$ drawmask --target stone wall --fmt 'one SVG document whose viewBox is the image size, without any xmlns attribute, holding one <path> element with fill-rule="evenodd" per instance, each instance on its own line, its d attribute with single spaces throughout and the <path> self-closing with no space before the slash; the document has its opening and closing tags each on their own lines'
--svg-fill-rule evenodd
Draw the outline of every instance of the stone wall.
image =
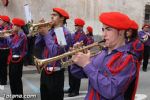
<svg viewBox="0 0 150 100">
<path fill-rule="evenodd" d="M 0 14 L 2 14 L 9 15 L 11 18 L 16 17 L 20 17 L 25 19 L 24 6 L 26 4 L 28 4 L 30 8 L 32 14 L 32 18 L 36 23 L 39 19 L 44 18 L 47 20 L 50 20 L 50 16 L 53 7 L 61 7 L 65 9 L 69 12 L 70 16 L 70 19 L 67 21 L 68 23 L 67 27 L 73 32 L 74 28 L 73 20 L 75 17 L 79 17 L 85 19 L 86 23 L 85 27 L 88 25 L 90 25 L 94 27 L 94 34 L 100 34 L 101 32 L 101 25 L 98 20 L 98 17 L 101 12 L 110 11 L 119 11 L 123 12 L 127 14 L 133 19 L 137 21 L 140 26 L 140 28 L 144 21 L 144 16 L 145 6 L 146 4 L 150 4 L 150 0 L 9 0 L 9 5 L 6 7 L 3 6 L 1 0 L 0 3 Z"/>
</svg>

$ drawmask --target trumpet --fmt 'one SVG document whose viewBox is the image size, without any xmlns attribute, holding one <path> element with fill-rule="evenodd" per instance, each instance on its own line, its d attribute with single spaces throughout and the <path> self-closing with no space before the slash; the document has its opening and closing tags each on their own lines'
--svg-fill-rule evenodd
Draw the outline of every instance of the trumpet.
<svg viewBox="0 0 150 100">
<path fill-rule="evenodd" d="M 149 37 L 148 34 L 145 34 L 142 39 L 142 42 L 146 42 L 147 41 Z"/>
<path fill-rule="evenodd" d="M 42 67 L 40 67 L 44 65 L 48 65 L 48 64 L 56 61 L 61 60 L 65 58 L 69 57 L 79 52 L 83 52 L 90 49 L 94 47 L 99 47 L 101 51 L 101 49 L 104 47 L 101 45 L 99 45 L 103 42 L 105 42 L 105 40 L 103 40 L 99 42 L 94 42 L 94 43 L 87 46 L 81 47 L 83 48 L 78 48 L 71 51 L 69 51 L 60 55 L 50 58 L 44 59 L 39 59 L 34 56 L 34 62 L 38 72 L 42 72 L 40 71 L 44 68 Z M 66 65 L 66 63 L 71 64 L 73 64 L 69 62 L 71 61 L 69 61 L 65 63 Z"/>
<path fill-rule="evenodd" d="M 32 36 L 34 36 L 38 33 L 38 29 L 43 26 L 45 26 L 49 28 L 50 30 L 52 27 L 52 23 L 50 22 L 43 22 L 45 23 L 32 24 L 30 25 L 29 32 Z"/>
<path fill-rule="evenodd" d="M 7 37 L 11 35 L 12 35 L 12 30 L 3 30 L 5 31 L 0 31 L 0 37 Z"/>
<path fill-rule="evenodd" d="M 70 59 L 69 60 L 64 62 L 62 61 L 61 63 L 64 69 L 65 68 L 66 68 L 71 65 L 75 63 Z M 89 57 L 93 57 L 99 54 L 101 52 L 98 52 L 90 51 L 91 56 Z M 102 49 L 100 48 L 99 48 L 100 50 Z"/>
</svg>

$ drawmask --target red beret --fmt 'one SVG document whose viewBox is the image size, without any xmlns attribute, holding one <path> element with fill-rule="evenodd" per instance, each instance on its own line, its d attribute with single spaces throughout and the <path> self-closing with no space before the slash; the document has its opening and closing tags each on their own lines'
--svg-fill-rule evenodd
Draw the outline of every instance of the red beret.
<svg viewBox="0 0 150 100">
<path fill-rule="evenodd" d="M 143 29 L 145 27 L 149 27 L 150 29 L 150 25 L 148 24 L 144 24 L 142 28 Z"/>
<path fill-rule="evenodd" d="M 25 21 L 23 19 L 17 18 L 13 18 L 12 21 L 13 24 L 19 26 L 20 26 L 20 27 L 25 25 Z"/>
<path fill-rule="evenodd" d="M 130 28 L 133 29 L 137 30 L 138 28 L 138 24 L 133 20 L 131 20 L 131 23 Z"/>
<path fill-rule="evenodd" d="M 87 29 L 91 34 L 93 32 L 93 28 L 90 26 L 88 26 Z"/>
<path fill-rule="evenodd" d="M 122 13 L 118 12 L 106 12 L 104 13 L 103 13 L 99 16 L 99 20 L 104 24 L 117 29 L 124 30 L 128 29 L 130 25 L 131 22 L 128 16 Z"/>
<path fill-rule="evenodd" d="M 83 19 L 77 18 L 74 20 L 75 25 L 82 26 L 86 25 L 85 24 L 85 21 Z"/>
<path fill-rule="evenodd" d="M 6 22 L 10 22 L 10 18 L 7 16 L 0 16 L 0 19 Z"/>
<path fill-rule="evenodd" d="M 69 19 L 69 14 L 67 13 L 68 12 L 61 8 L 53 8 L 53 12 L 54 11 L 58 13 L 67 19 Z"/>
</svg>

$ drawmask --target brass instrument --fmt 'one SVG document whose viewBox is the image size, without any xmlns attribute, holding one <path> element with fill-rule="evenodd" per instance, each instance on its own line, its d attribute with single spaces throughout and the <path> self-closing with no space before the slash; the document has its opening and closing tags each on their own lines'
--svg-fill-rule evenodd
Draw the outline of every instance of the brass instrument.
<svg viewBox="0 0 150 100">
<path fill-rule="evenodd" d="M 64 68 L 69 67 L 67 66 L 71 65 L 75 63 L 70 59 L 69 60 L 64 62 L 62 61 L 61 63 Z M 99 53 L 93 51 L 92 53 L 92 51 L 90 52 L 91 56 L 89 57 L 93 57 L 99 54 L 101 52 L 97 52 Z"/>
<path fill-rule="evenodd" d="M 34 56 L 34 62 L 36 67 L 39 73 L 41 71 L 43 67 L 40 67 L 44 65 L 48 65 L 48 64 L 56 61 L 61 60 L 67 57 L 69 57 L 79 52 L 83 52 L 90 49 L 94 47 L 98 47 L 97 46 L 101 48 L 104 47 L 99 44 L 106 41 L 104 40 L 103 40 L 99 42 L 94 42 L 94 43 L 87 46 L 85 46 L 81 48 L 76 49 L 71 51 L 69 51 L 65 53 L 51 58 L 43 59 L 39 59 Z M 71 65 L 70 61 L 66 62 L 69 64 L 70 63 Z"/>
<path fill-rule="evenodd" d="M 3 30 L 5 31 L 0 31 L 0 37 L 6 37 L 12 35 L 12 30 Z"/>
<path fill-rule="evenodd" d="M 146 42 L 147 41 L 149 37 L 148 34 L 145 34 L 143 38 L 143 42 Z"/>
<path fill-rule="evenodd" d="M 52 27 L 52 23 L 50 22 L 43 22 L 45 23 L 32 24 L 30 25 L 29 32 L 32 36 L 34 36 L 38 33 L 38 29 L 43 26 L 45 26 L 49 28 L 50 30 Z"/>
</svg>

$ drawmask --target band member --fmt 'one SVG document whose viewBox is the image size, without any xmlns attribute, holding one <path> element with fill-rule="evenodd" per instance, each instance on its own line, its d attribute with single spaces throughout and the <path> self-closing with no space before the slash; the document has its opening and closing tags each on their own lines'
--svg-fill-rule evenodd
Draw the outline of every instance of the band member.
<svg viewBox="0 0 150 100">
<path fill-rule="evenodd" d="M 44 48 L 39 48 L 34 45 L 33 50 L 33 55 L 36 57 L 40 59 L 43 59 L 42 55 L 43 49 Z M 29 33 L 28 36 L 29 37 L 35 38 L 34 39 L 34 43 L 35 45 L 35 41 L 39 34 L 38 34 L 33 35 Z M 45 21 L 45 19 L 43 18 L 39 20 L 39 23 L 44 23 Z M 38 31 L 36 32 L 38 33 Z M 33 22 L 32 23 L 33 25 Z M 33 60 L 34 60 L 34 59 L 33 58 Z"/>
<path fill-rule="evenodd" d="M 35 44 L 36 47 L 43 47 L 43 53 L 42 55 L 43 59 L 48 58 L 50 58 L 61 54 L 68 50 L 69 48 L 72 44 L 72 40 L 70 32 L 68 31 L 64 25 L 66 24 L 66 20 L 69 19 L 69 15 L 66 11 L 61 8 L 53 8 L 53 13 L 52 11 L 51 18 L 52 27 L 49 31 L 48 27 L 43 26 L 39 28 L 39 34 L 36 39 Z M 41 71 L 40 88 L 41 96 L 41 100 L 63 100 L 64 94 L 63 90 L 64 86 L 64 70 L 61 65 L 60 61 L 55 61 L 57 62 L 50 63 L 50 64 L 46 66 L 42 66 L 43 68 L 42 73 Z M 65 37 L 66 45 L 62 45 L 59 41 L 57 37 L 57 34 L 59 34 Z M 63 34 L 61 34 L 61 31 L 63 31 Z"/>
<path fill-rule="evenodd" d="M 144 45 L 143 44 L 138 37 L 138 24 L 133 20 L 131 20 L 131 24 L 130 27 L 126 32 L 125 36 L 126 40 L 126 44 L 127 44 L 131 45 L 128 47 L 132 47 L 130 48 L 132 53 L 137 57 L 138 61 L 140 61 L 141 63 L 143 51 L 144 49 Z"/>
<path fill-rule="evenodd" d="M 142 70 L 146 72 L 147 71 L 148 61 L 150 53 L 150 25 L 145 24 L 142 28 L 142 32 L 141 30 L 138 34 L 140 39 L 144 44 L 144 54 L 143 65 L 142 69 L 144 69 Z"/>
<path fill-rule="evenodd" d="M 24 58 L 24 66 L 30 65 L 34 65 L 33 56 L 35 54 L 32 54 L 38 51 L 36 50 L 34 50 L 35 36 L 33 36 L 29 33 L 32 23 L 33 25 L 33 20 L 29 21 L 28 22 L 24 27 L 23 27 L 27 37 L 27 44 L 28 42 L 27 46 L 28 44 L 28 50 L 26 56 Z"/>
<path fill-rule="evenodd" d="M 78 53 L 72 57 L 73 62 L 77 65 L 72 65 L 71 71 L 75 76 L 80 78 L 87 77 L 88 77 L 89 81 L 88 93 L 87 94 L 84 100 L 125 100 L 124 98 L 125 92 L 128 88 L 133 80 L 135 79 L 136 75 L 136 70 L 137 70 L 134 56 L 126 51 L 131 51 L 125 43 L 125 32 L 129 27 L 131 22 L 128 16 L 119 12 L 104 12 L 99 16 L 99 20 L 102 22 L 103 26 L 102 30 L 103 32 L 103 37 L 105 40 L 105 44 L 104 42 L 105 47 L 101 52 L 101 53 L 91 59 L 90 58 L 90 51 L 86 54 L 85 54 L 81 52 Z M 128 100 L 134 100 L 134 95 L 136 94 L 132 94 L 133 97 L 128 97 Z"/>
<path fill-rule="evenodd" d="M 75 32 L 72 36 L 73 38 L 73 44 L 75 44 L 75 43 L 83 41 L 84 45 L 86 45 L 86 39 L 85 32 L 83 30 L 84 24 L 85 26 L 85 21 L 84 20 L 80 18 L 75 18 L 77 19 L 74 19 L 75 28 Z"/>
<path fill-rule="evenodd" d="M 93 35 L 93 28 L 90 26 L 88 26 L 86 30 L 87 41 L 85 42 L 87 42 L 86 45 L 92 44 L 94 42 Z"/>
<path fill-rule="evenodd" d="M 12 29 L 13 31 L 12 35 L 8 38 L 7 38 L 10 49 L 9 62 L 8 60 L 9 66 L 9 75 L 10 87 L 12 95 L 18 95 L 20 96 L 13 99 L 15 100 L 23 100 L 22 95 L 23 97 L 23 90 L 22 77 L 23 63 L 23 59 L 27 51 L 27 38 L 21 27 L 23 27 L 25 24 L 24 20 L 23 20 L 19 18 L 14 18 L 12 19 L 13 27 Z"/>
<path fill-rule="evenodd" d="M 84 24 L 85 26 L 85 21 L 84 20 L 80 18 L 75 18 L 77 19 L 74 19 L 75 28 L 75 32 L 72 36 L 73 40 L 73 44 L 79 43 L 79 42 L 83 41 L 84 45 L 88 44 L 87 43 L 86 40 L 87 42 L 85 32 L 83 30 Z M 69 93 L 68 96 L 71 97 L 79 95 L 79 92 L 81 80 L 80 79 L 73 76 L 70 71 L 70 67 L 68 67 L 69 77 L 69 84 L 70 88 L 69 89 L 64 91 L 65 93 Z"/>
<path fill-rule="evenodd" d="M 125 100 L 128 100 L 128 97 L 131 97 L 132 93 L 136 92 L 137 87 L 138 83 L 140 68 L 141 63 L 143 56 L 144 48 L 144 44 L 139 40 L 138 35 L 138 24 L 133 20 L 131 20 L 131 24 L 129 29 L 127 30 L 125 35 L 126 39 L 126 44 L 129 45 L 130 52 L 129 53 L 133 54 L 136 59 L 136 61 L 135 59 L 137 67 L 136 78 L 131 84 L 125 93 Z"/>
<path fill-rule="evenodd" d="M 9 16 L 1 15 L 0 18 L 0 22 L 1 30 L 7 30 L 12 29 L 12 23 L 11 25 Z"/>
<path fill-rule="evenodd" d="M 6 85 L 7 83 L 7 61 L 9 53 L 9 48 L 7 44 L 7 40 L 3 38 L 0 38 L 0 85 Z M 0 31 L 9 30 L 11 29 L 10 18 L 7 16 L 3 16 L 5 15 L 1 16 L 0 17 L 0 27 L 1 25 Z"/>
</svg>

